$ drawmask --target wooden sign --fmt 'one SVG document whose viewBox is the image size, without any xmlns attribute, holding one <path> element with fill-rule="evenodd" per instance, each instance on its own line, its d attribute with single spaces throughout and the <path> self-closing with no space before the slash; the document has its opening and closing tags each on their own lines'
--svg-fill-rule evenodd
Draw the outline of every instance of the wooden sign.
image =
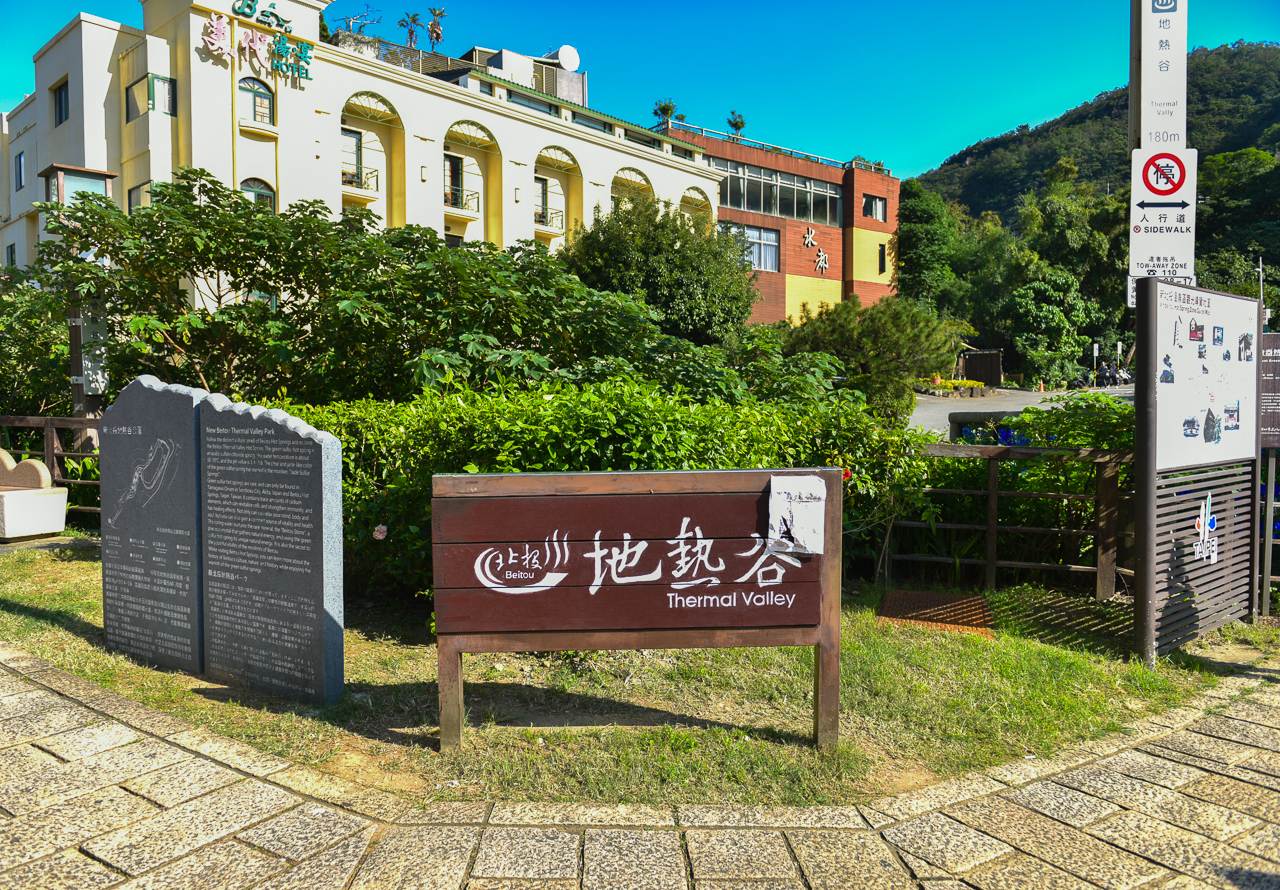
<svg viewBox="0 0 1280 890">
<path fill-rule="evenodd" d="M 438 639 L 442 747 L 460 744 L 462 714 L 461 653 L 484 652 L 815 645 L 815 739 L 824 748 L 837 739 L 842 482 L 839 468 L 810 469 L 554 474 L 451 475 L 434 477 L 432 512 L 436 626 Z"/>
</svg>

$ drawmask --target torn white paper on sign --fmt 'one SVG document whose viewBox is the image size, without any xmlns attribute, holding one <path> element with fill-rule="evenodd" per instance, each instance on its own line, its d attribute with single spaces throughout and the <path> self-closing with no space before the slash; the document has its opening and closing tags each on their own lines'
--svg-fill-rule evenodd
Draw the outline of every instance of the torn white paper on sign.
<svg viewBox="0 0 1280 890">
<path fill-rule="evenodd" d="M 771 476 L 769 510 L 768 549 L 774 552 L 818 555 L 824 553 L 825 508 L 826 484 L 819 476 Z"/>
</svg>

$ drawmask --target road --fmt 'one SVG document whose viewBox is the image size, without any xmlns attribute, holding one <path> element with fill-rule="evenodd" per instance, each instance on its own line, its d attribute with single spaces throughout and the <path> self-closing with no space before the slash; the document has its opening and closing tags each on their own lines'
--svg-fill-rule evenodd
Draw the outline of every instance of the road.
<svg viewBox="0 0 1280 890">
<path fill-rule="evenodd" d="M 949 415 L 953 412 L 992 411 L 1019 411 L 1030 406 L 1038 406 L 1044 399 L 1064 394 L 1060 392 L 1041 393 L 1022 390 L 997 388 L 988 396 L 978 399 L 949 399 L 917 394 L 915 410 L 910 423 L 928 430 L 949 431 Z M 1133 384 L 1100 390 L 1115 398 L 1132 403 L 1134 396 Z"/>
</svg>

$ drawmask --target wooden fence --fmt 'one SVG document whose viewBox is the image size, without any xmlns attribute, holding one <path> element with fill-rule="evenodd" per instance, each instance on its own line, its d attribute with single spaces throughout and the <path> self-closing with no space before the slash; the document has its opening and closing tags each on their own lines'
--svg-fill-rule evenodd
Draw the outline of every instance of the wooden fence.
<svg viewBox="0 0 1280 890">
<path fill-rule="evenodd" d="M 48 467 L 55 485 L 69 486 L 74 485 L 90 486 L 97 490 L 100 484 L 98 480 L 69 479 L 65 474 L 65 458 L 83 459 L 96 456 L 96 450 L 88 436 L 81 434 L 78 445 L 81 450 L 64 450 L 60 436 L 61 430 L 97 431 L 99 427 L 99 418 L 79 418 L 0 415 L 0 428 L 10 428 L 43 429 L 43 448 L 39 450 L 19 449 L 6 449 L 18 459 L 33 457 L 41 459 Z M 68 507 L 68 511 L 88 513 L 101 513 L 100 506 L 73 506 Z M 84 450 L 86 446 L 90 446 L 90 450 Z"/>
<path fill-rule="evenodd" d="M 913 521 L 895 521 L 893 528 L 933 529 L 984 532 L 986 547 L 985 558 L 961 558 L 923 554 L 894 554 L 890 541 L 886 541 L 887 573 L 891 577 L 894 562 L 908 562 L 977 565 L 985 566 L 985 588 L 994 590 L 998 568 L 1095 573 L 1095 598 L 1100 601 L 1113 598 L 1116 588 L 1116 574 L 1133 577 L 1132 569 L 1117 567 L 1118 541 L 1134 535 L 1119 530 L 1119 503 L 1130 496 L 1119 491 L 1120 465 L 1133 462 L 1133 451 L 1090 449 L 1067 449 L 947 444 L 930 444 L 923 447 L 931 457 L 987 460 L 987 489 L 925 488 L 925 493 L 985 498 L 985 522 L 981 524 Z M 1096 488 L 1093 494 L 1054 492 L 1006 491 L 999 488 L 1000 461 L 1066 461 L 1096 464 Z M 1004 525 L 998 522 L 999 498 L 1033 498 L 1090 501 L 1095 504 L 1093 529 L 1077 529 Z M 1052 535 L 1064 537 L 1094 537 L 1097 563 L 1093 566 L 999 559 L 999 538 L 1001 533 Z"/>
</svg>

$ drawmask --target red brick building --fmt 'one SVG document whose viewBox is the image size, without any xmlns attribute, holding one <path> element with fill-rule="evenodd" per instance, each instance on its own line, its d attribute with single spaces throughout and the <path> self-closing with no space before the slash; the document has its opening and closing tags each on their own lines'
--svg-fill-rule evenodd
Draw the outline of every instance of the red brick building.
<svg viewBox="0 0 1280 890">
<path fill-rule="evenodd" d="M 718 219 L 742 226 L 752 244 L 752 262 L 761 299 L 753 311 L 752 322 L 772 322 L 789 316 L 798 323 L 801 305 L 807 303 L 815 314 L 819 306 L 858 296 L 865 307 L 891 293 L 892 266 L 887 244 L 897 225 L 899 182 L 888 169 L 859 160 L 841 162 L 671 121 L 673 135 L 702 147 L 707 164 L 727 175 L 720 185 Z"/>
</svg>

